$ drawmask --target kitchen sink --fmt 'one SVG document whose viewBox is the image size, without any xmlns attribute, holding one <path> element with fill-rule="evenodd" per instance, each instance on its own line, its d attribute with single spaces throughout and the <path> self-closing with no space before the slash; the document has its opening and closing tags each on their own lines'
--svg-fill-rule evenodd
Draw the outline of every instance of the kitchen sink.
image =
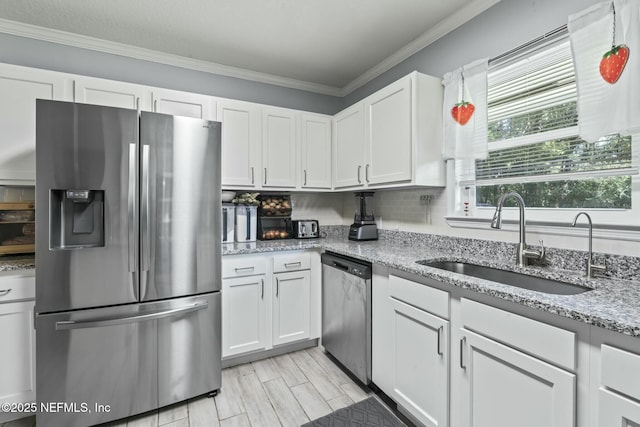
<svg viewBox="0 0 640 427">
<path fill-rule="evenodd" d="M 592 290 L 592 288 L 574 284 L 543 278 L 528 275 L 479 265 L 461 262 L 443 261 L 433 261 L 421 260 L 416 263 L 426 266 L 440 269 L 504 284 L 521 288 L 550 294 L 567 295 L 573 295 L 578 294 Z"/>
</svg>

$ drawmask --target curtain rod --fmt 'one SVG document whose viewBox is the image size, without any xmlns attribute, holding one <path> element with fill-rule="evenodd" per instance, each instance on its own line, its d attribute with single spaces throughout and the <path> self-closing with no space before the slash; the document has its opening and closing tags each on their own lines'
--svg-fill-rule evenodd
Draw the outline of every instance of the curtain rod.
<svg viewBox="0 0 640 427">
<path fill-rule="evenodd" d="M 554 37 L 567 31 L 567 25 L 565 24 L 536 38 L 519 46 L 497 56 L 489 59 L 489 64 L 502 60 L 509 57 L 522 50 L 538 43 L 547 39 Z"/>
</svg>

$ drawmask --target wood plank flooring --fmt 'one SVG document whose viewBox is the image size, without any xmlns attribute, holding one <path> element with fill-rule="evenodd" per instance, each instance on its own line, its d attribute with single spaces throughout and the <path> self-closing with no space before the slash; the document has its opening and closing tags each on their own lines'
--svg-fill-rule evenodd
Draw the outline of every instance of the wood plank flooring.
<svg viewBox="0 0 640 427">
<path fill-rule="evenodd" d="M 372 392 L 359 386 L 317 347 L 228 368 L 222 371 L 222 391 L 214 398 L 198 398 L 135 417 L 107 424 L 102 427 L 274 427 L 295 427 L 368 397 Z M 31 427 L 35 425 L 34 416 L 2 424 L 0 427 Z"/>
</svg>

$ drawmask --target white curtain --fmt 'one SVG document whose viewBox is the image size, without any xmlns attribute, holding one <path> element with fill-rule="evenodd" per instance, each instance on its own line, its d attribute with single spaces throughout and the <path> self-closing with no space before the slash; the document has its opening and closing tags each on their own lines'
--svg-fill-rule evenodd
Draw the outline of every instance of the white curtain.
<svg viewBox="0 0 640 427">
<path fill-rule="evenodd" d="M 444 77 L 443 128 L 444 135 L 443 158 L 448 160 L 454 159 L 456 181 L 475 181 L 475 159 L 486 159 L 488 154 L 487 135 L 487 81 L 488 59 L 483 59 L 474 62 L 452 72 L 447 73 Z M 470 120 L 464 126 L 453 119 L 451 109 L 462 100 L 472 103 L 476 107 Z"/>
<path fill-rule="evenodd" d="M 569 16 L 568 26 L 570 37 L 573 60 L 576 73 L 578 96 L 579 132 L 581 138 L 593 142 L 604 136 L 615 133 L 627 135 L 640 132 L 640 0 L 615 0 L 597 4 L 579 13 Z M 624 44 L 629 48 L 628 61 L 618 81 L 613 84 L 606 82 L 599 73 L 599 65 L 603 55 L 611 49 L 613 40 L 614 16 L 612 4 L 615 8 L 615 45 Z"/>
</svg>

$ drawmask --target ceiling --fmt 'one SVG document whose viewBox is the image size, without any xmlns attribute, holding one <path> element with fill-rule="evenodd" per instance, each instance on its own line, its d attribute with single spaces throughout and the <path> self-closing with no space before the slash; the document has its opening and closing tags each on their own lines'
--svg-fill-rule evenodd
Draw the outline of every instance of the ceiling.
<svg viewBox="0 0 640 427">
<path fill-rule="evenodd" d="M 0 31 L 22 35 L 224 74 L 335 95 L 345 95 L 493 5 L 499 0 L 182 0 L 0 0 Z"/>
</svg>

